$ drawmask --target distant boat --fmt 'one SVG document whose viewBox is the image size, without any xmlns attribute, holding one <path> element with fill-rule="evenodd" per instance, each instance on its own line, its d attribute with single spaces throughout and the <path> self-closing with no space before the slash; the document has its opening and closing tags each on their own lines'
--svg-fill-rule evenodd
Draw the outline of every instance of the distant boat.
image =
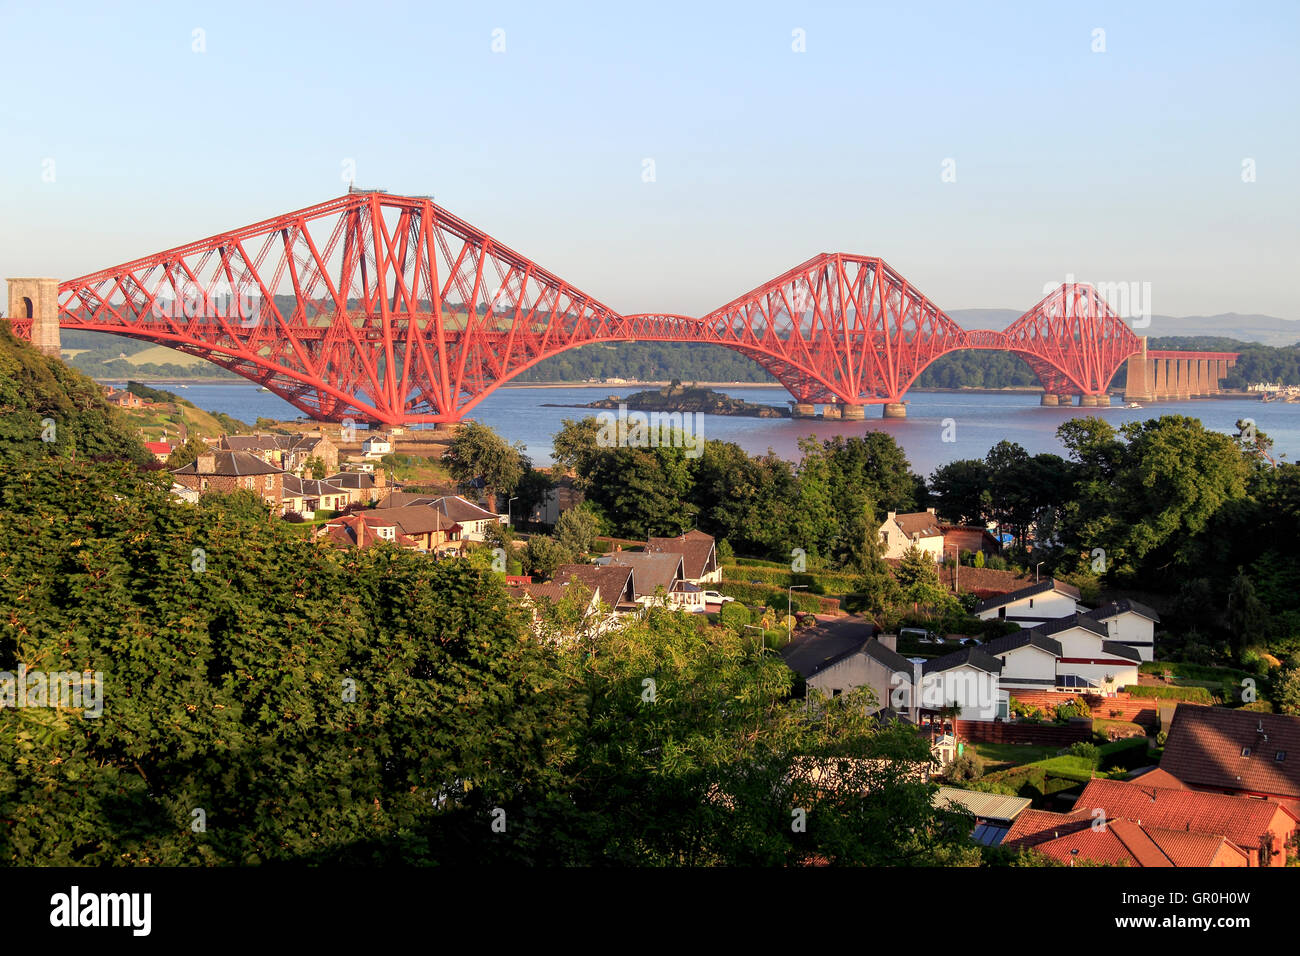
<svg viewBox="0 0 1300 956">
<path fill-rule="evenodd" d="M 1132 409 L 1138 409 L 1143 408 L 1143 406 L 1135 402 L 1130 402 L 1124 407 Z"/>
<path fill-rule="evenodd" d="M 263 386 L 258 389 L 259 392 L 270 392 L 270 389 L 264 386 Z"/>
</svg>

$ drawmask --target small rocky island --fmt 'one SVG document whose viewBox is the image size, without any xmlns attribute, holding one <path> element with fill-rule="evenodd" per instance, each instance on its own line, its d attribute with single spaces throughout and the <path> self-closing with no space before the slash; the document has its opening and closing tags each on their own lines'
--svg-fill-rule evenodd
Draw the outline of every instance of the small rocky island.
<svg viewBox="0 0 1300 956">
<path fill-rule="evenodd" d="M 615 395 L 583 405 L 561 407 L 574 407 L 617 410 L 621 405 L 633 411 L 699 413 L 715 415 L 767 418 L 787 418 L 791 416 L 789 409 L 748 402 L 706 388 L 677 385 L 670 385 L 659 389 L 642 391 L 621 398 Z"/>
</svg>

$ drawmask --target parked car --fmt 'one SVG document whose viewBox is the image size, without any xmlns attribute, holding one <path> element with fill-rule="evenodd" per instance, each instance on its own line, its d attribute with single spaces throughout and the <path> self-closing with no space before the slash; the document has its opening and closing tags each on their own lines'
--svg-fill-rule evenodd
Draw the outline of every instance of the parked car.
<svg viewBox="0 0 1300 956">
<path fill-rule="evenodd" d="M 735 599 L 712 590 L 707 590 L 702 593 L 705 603 L 719 604 L 733 602 Z"/>
<path fill-rule="evenodd" d="M 943 644 L 943 639 L 933 632 L 927 629 L 917 628 L 900 628 L 898 634 L 899 638 L 909 637 L 917 639 L 920 643 L 927 644 Z"/>
<path fill-rule="evenodd" d="M 978 646 L 982 644 L 982 641 L 976 638 L 970 637 L 963 637 L 958 640 L 958 643 L 963 646 Z"/>
</svg>

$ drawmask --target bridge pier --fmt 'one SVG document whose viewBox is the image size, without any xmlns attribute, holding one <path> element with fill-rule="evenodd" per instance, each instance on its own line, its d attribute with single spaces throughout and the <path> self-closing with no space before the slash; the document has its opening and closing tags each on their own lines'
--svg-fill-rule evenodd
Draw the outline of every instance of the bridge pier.
<svg viewBox="0 0 1300 956">
<path fill-rule="evenodd" d="M 811 418 L 815 417 L 815 406 L 811 403 L 804 403 L 796 402 L 792 404 L 792 418 Z"/>
<path fill-rule="evenodd" d="M 840 420 L 842 416 L 841 413 L 841 406 L 835 403 L 827 403 L 823 407 L 822 418 L 825 420 Z"/>
<path fill-rule="evenodd" d="M 843 420 L 865 420 L 865 406 L 861 405 L 845 404 L 840 407 Z"/>
<path fill-rule="evenodd" d="M 1079 401 L 1078 403 L 1080 407 L 1096 407 L 1098 404 L 1098 397 L 1094 395 L 1083 394 L 1079 396 Z"/>
<path fill-rule="evenodd" d="M 11 321 L 31 320 L 31 343 L 44 354 L 59 358 L 61 345 L 58 299 L 58 280 L 53 278 L 11 278 L 7 280 L 8 290 L 8 315 Z"/>
<path fill-rule="evenodd" d="M 1060 397 L 1055 394 L 1044 392 L 1040 400 L 1040 404 L 1043 406 L 1058 406 L 1060 403 Z"/>
<path fill-rule="evenodd" d="M 901 402 L 890 402 L 884 404 L 882 417 L 888 419 L 902 419 L 906 418 L 906 405 Z"/>
</svg>

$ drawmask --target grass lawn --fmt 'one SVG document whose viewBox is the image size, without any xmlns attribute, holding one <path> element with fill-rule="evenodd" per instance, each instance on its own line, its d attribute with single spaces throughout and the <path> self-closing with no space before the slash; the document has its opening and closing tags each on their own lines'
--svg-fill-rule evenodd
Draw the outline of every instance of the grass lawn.
<svg viewBox="0 0 1300 956">
<path fill-rule="evenodd" d="M 989 773 L 1044 760 L 1055 756 L 1060 748 L 1047 746 L 1012 744 L 977 743 L 970 745 L 983 762 L 985 772 Z"/>
<path fill-rule="evenodd" d="M 1092 778 L 1094 774 L 1100 775 L 1092 761 L 1086 758 L 1067 754 L 1068 755 L 1056 756 L 1038 762 L 1034 765 L 1040 767 L 1048 774 L 1064 779 L 1085 782 Z"/>
<path fill-rule="evenodd" d="M 1093 718 L 1093 732 L 1105 737 L 1108 730 L 1112 728 L 1120 728 L 1137 735 L 1145 736 L 1145 730 L 1138 724 L 1118 719 L 1100 718 Z"/>
</svg>

